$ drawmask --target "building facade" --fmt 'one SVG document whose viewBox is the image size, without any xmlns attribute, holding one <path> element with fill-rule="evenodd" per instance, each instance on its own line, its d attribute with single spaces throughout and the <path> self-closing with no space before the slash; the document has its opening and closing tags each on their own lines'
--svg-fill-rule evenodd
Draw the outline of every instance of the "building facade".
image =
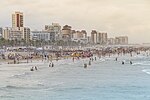
<svg viewBox="0 0 150 100">
<path fill-rule="evenodd" d="M 73 41 L 86 44 L 88 42 L 87 38 L 87 34 L 85 30 L 81 30 L 83 31 L 73 31 L 73 33 L 71 39 Z"/>
<path fill-rule="evenodd" d="M 21 38 L 25 40 L 27 44 L 30 40 L 30 28 L 26 27 L 21 27 L 20 30 L 22 34 L 22 37 Z"/>
<path fill-rule="evenodd" d="M 17 28 L 24 27 L 23 13 L 21 12 L 14 12 L 16 13 L 12 14 L 12 27 L 14 28 L 19 27 Z"/>
<path fill-rule="evenodd" d="M 7 27 L 3 29 L 2 37 L 7 40 L 21 40 L 22 38 L 22 32 L 19 30 L 15 28 Z"/>
<path fill-rule="evenodd" d="M 92 30 L 91 35 L 91 40 L 92 44 L 99 44 L 103 45 L 107 44 L 107 33 L 105 33 L 97 32 L 96 30 Z"/>
<path fill-rule="evenodd" d="M 38 40 L 43 41 L 48 41 L 46 42 L 51 41 L 51 42 L 55 41 L 55 33 L 54 32 L 42 31 L 31 31 L 32 39 L 34 41 Z"/>
<path fill-rule="evenodd" d="M 115 43 L 115 38 L 108 38 L 107 43 L 109 45 L 114 45 Z"/>
<path fill-rule="evenodd" d="M 101 33 L 102 37 L 101 35 L 101 43 L 99 44 L 106 45 L 107 44 L 107 40 L 108 36 L 107 38 L 107 33 Z"/>
<path fill-rule="evenodd" d="M 97 44 L 97 31 L 96 30 L 92 30 L 91 35 L 91 43 L 93 44 Z"/>
<path fill-rule="evenodd" d="M 115 40 L 115 44 L 118 45 L 127 45 L 128 43 L 128 37 L 126 36 L 119 36 L 121 37 L 116 37 Z"/>
<path fill-rule="evenodd" d="M 0 27 L 0 38 L 2 38 L 3 29 L 4 28 Z"/>
<path fill-rule="evenodd" d="M 62 36 L 62 40 L 67 41 L 71 41 L 72 29 L 71 31 L 72 27 L 68 25 L 64 25 L 66 26 L 63 26 L 63 28 L 61 32 Z"/>
<path fill-rule="evenodd" d="M 61 25 L 60 27 L 59 23 L 52 23 L 52 25 L 45 25 L 45 30 L 52 33 L 55 33 L 55 40 L 58 41 L 56 40 L 61 40 L 62 36 L 61 31 Z"/>
</svg>

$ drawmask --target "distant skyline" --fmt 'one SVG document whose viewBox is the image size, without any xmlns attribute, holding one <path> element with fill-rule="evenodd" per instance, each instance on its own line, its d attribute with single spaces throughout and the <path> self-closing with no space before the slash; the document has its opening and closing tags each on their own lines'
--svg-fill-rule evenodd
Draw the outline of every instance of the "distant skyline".
<svg viewBox="0 0 150 100">
<path fill-rule="evenodd" d="M 124 36 L 128 36 L 129 38 L 129 43 L 150 43 L 150 1 L 148 0 L 5 0 L 0 3 L 0 13 L 1 11 L 0 20 L 0 27 L 10 27 L 12 26 L 11 17 L 12 19 L 12 14 L 16 11 L 20 11 L 24 13 L 24 19 L 25 21 L 24 26 L 30 27 L 32 31 L 33 30 L 37 29 L 39 30 L 44 29 L 44 25 L 50 24 L 54 22 L 58 23 L 62 26 L 66 24 L 70 25 L 73 29 L 78 30 L 83 30 L 81 29 L 87 30 L 89 36 L 92 29 L 93 30 L 94 29 L 101 32 L 107 32 L 109 37 L 113 37 L 122 35 Z"/>
</svg>

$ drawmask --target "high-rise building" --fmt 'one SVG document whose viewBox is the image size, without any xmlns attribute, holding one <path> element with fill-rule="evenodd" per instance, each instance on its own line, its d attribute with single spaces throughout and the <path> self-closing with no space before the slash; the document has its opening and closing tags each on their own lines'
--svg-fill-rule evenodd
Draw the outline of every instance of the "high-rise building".
<svg viewBox="0 0 150 100">
<path fill-rule="evenodd" d="M 2 38 L 3 27 L 2 29 L 0 26 L 0 38 Z"/>
<path fill-rule="evenodd" d="M 45 25 L 45 30 L 51 33 L 55 33 L 55 39 L 56 41 L 61 39 L 62 36 L 61 31 L 61 25 L 60 27 L 59 23 L 52 23 L 52 25 Z"/>
<path fill-rule="evenodd" d="M 68 41 L 72 39 L 71 38 L 72 33 L 71 35 L 72 30 L 71 29 L 72 27 L 68 25 L 64 25 L 66 26 L 63 26 L 63 28 L 61 32 L 62 34 L 62 38 L 64 41 Z"/>
<path fill-rule="evenodd" d="M 96 30 L 92 30 L 91 35 L 91 40 L 92 44 L 96 44 L 97 42 L 97 31 Z"/>
<path fill-rule="evenodd" d="M 7 28 L 3 28 L 2 37 L 7 40 L 9 40 L 11 31 L 11 28 L 9 27 L 5 27 Z"/>
<path fill-rule="evenodd" d="M 102 38 L 101 36 L 102 43 L 100 44 L 107 44 L 107 33 L 102 33 Z"/>
<path fill-rule="evenodd" d="M 120 37 L 116 37 L 115 40 L 115 44 L 119 45 L 117 44 L 121 45 L 124 45 L 128 44 L 128 37 L 126 36 L 118 36 Z"/>
<path fill-rule="evenodd" d="M 12 27 L 15 28 L 16 28 L 16 27 L 20 29 L 20 27 L 24 27 L 23 13 L 21 12 L 14 12 L 16 13 L 12 14 Z"/>
<path fill-rule="evenodd" d="M 107 44 L 107 33 L 105 33 L 97 32 L 96 30 L 92 30 L 91 35 L 91 40 L 92 44 L 99 44 L 103 45 Z"/>
<path fill-rule="evenodd" d="M 102 33 L 98 32 L 97 35 L 97 42 L 98 44 L 102 44 Z"/>
<path fill-rule="evenodd" d="M 23 38 L 26 42 L 27 44 L 29 42 L 30 38 L 30 28 L 26 27 L 21 27 L 20 29 L 22 33 L 22 40 Z"/>
<path fill-rule="evenodd" d="M 87 38 L 87 34 L 86 30 L 82 30 L 81 33 L 83 34 L 83 38 Z"/>
</svg>

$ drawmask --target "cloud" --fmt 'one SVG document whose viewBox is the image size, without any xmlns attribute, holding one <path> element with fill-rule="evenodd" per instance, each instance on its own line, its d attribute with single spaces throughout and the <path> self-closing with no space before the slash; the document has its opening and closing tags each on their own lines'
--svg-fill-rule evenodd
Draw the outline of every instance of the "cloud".
<svg viewBox="0 0 150 100">
<path fill-rule="evenodd" d="M 150 37 L 150 5 L 150 1 L 148 0 L 4 0 L 0 5 L 1 16 L 0 18 L 1 24 L 0 26 L 7 26 L 11 24 L 11 15 L 15 10 L 24 12 L 25 18 L 25 24 L 33 29 L 38 28 L 43 28 L 45 24 L 49 24 L 53 22 L 58 22 L 62 25 L 67 24 L 72 25 L 74 29 L 84 29 L 88 30 L 89 35 L 92 29 L 95 29 L 99 31 L 104 31 L 108 32 L 110 37 L 116 36 L 119 35 L 128 35 L 130 38 L 130 42 L 150 42 L 149 38 L 147 37 Z"/>
</svg>

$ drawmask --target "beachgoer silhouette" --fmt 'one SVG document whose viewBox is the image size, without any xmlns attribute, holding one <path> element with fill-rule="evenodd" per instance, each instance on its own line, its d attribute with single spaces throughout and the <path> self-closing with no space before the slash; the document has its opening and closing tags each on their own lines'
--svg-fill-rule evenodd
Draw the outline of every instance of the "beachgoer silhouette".
<svg viewBox="0 0 150 100">
<path fill-rule="evenodd" d="M 51 63 L 50 62 L 49 67 L 51 67 Z"/>
<path fill-rule="evenodd" d="M 124 61 L 122 61 L 122 65 L 124 65 Z"/>
<path fill-rule="evenodd" d="M 36 66 L 35 65 L 35 70 L 38 70 Z"/>
<path fill-rule="evenodd" d="M 117 59 L 116 57 L 115 61 L 119 60 Z"/>
<path fill-rule="evenodd" d="M 54 64 L 52 63 L 51 67 L 54 67 Z"/>
<path fill-rule="evenodd" d="M 91 61 L 89 61 L 89 65 L 91 65 Z"/>
<path fill-rule="evenodd" d="M 84 68 L 87 68 L 87 64 L 84 64 Z"/>
<path fill-rule="evenodd" d="M 130 61 L 131 66 L 132 65 L 132 61 Z"/>
<path fill-rule="evenodd" d="M 33 66 L 30 70 L 30 71 L 34 71 Z"/>
<path fill-rule="evenodd" d="M 95 60 L 96 62 L 96 58 L 95 56 Z"/>
</svg>

